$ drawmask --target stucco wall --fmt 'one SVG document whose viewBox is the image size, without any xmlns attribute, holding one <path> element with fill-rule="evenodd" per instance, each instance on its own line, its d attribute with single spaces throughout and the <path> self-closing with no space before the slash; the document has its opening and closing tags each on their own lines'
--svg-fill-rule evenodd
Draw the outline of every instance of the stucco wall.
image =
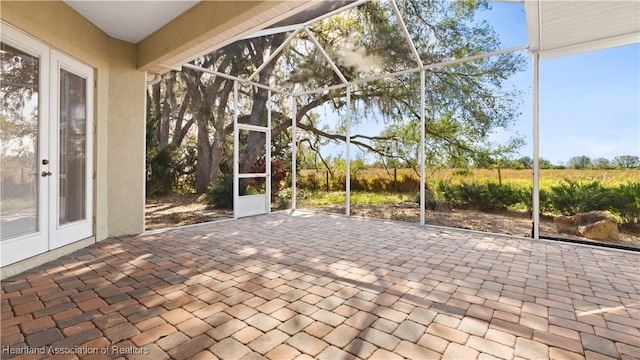
<svg viewBox="0 0 640 360">
<path fill-rule="evenodd" d="M 79 60 L 94 68 L 96 81 L 94 122 L 96 126 L 94 164 L 96 175 L 94 186 L 94 214 L 96 218 L 96 240 L 102 240 L 110 236 L 139 233 L 144 230 L 144 196 L 145 86 L 145 73 L 136 69 L 136 45 L 112 39 L 61 1 L 2 1 L 0 5 L 0 18 L 5 22 L 28 34 L 42 42 Z"/>
<path fill-rule="evenodd" d="M 109 236 L 117 236 L 127 234 L 144 232 L 145 150 L 145 124 L 144 117 L 146 113 L 145 103 L 146 77 L 144 72 L 136 70 L 136 46 L 114 39 L 110 39 L 109 48 L 112 55 L 110 63 L 109 84 L 108 159 L 107 166 L 108 220 L 107 224 Z"/>
</svg>

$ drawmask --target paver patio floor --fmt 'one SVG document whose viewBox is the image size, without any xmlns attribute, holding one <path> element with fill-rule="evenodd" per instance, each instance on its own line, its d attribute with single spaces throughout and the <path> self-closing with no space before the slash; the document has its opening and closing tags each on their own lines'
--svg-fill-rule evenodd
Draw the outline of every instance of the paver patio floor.
<svg viewBox="0 0 640 360">
<path fill-rule="evenodd" d="M 638 253 L 579 245 L 539 241 L 396 222 L 307 212 L 281 213 L 154 232 L 137 236 L 109 239 L 2 282 L 2 358 L 43 358 L 56 351 L 68 353 L 59 358 L 199 359 L 307 359 L 397 359 L 547 359 L 640 359 L 640 257 Z M 18 352 L 45 352 L 41 355 L 14 355 Z"/>
</svg>

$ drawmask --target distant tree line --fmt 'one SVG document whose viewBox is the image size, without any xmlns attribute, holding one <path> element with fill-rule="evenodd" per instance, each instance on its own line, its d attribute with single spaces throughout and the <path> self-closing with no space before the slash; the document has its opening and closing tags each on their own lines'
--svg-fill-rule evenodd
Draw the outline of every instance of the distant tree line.
<svg viewBox="0 0 640 360">
<path fill-rule="evenodd" d="M 640 169 L 640 156 L 626 155 L 617 156 L 610 160 L 602 157 L 592 159 L 586 155 L 578 156 L 572 157 L 565 163 L 554 164 L 550 161 L 544 158 L 539 158 L 539 165 L 541 169 L 591 169 L 595 170 L 632 169 Z M 490 162 L 474 164 L 470 162 L 441 164 L 434 166 L 438 168 L 464 169 L 477 168 L 527 169 L 533 169 L 533 159 L 528 156 L 512 159 L 501 159 Z M 313 152 L 304 149 L 298 154 L 299 158 L 298 163 L 301 169 L 323 169 L 328 168 L 330 172 L 333 170 L 344 170 L 344 159 L 340 156 L 326 156 L 323 163 L 319 163 Z M 394 168 L 398 169 L 405 168 L 411 168 L 412 164 L 396 159 L 393 161 L 368 161 L 360 156 L 356 156 L 351 162 L 351 167 L 352 171 L 359 169 L 374 168 Z"/>
<path fill-rule="evenodd" d="M 550 161 L 544 158 L 539 158 L 539 165 L 541 169 L 594 169 L 598 170 L 615 169 L 629 169 L 640 168 L 640 157 L 632 155 L 623 155 L 617 156 L 610 160 L 602 157 L 596 158 L 591 158 L 585 155 L 571 157 L 565 164 L 554 164 Z M 515 169 L 533 169 L 533 159 L 529 155 L 515 159 L 504 159 L 496 162 L 495 167 Z M 478 167 L 488 167 L 486 166 L 475 166 Z"/>
<path fill-rule="evenodd" d="M 626 155 L 616 156 L 611 160 L 604 158 L 598 158 L 592 159 L 587 156 L 583 155 L 570 158 L 566 165 L 568 168 L 581 169 L 608 169 L 631 168 L 636 168 L 640 167 L 640 156 Z"/>
</svg>

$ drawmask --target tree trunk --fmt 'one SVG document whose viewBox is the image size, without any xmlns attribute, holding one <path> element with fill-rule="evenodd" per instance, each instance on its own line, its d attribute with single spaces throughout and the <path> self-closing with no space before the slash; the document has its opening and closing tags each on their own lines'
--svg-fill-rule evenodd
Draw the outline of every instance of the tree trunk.
<svg viewBox="0 0 640 360">
<path fill-rule="evenodd" d="M 209 133 L 206 120 L 202 118 L 202 114 L 197 114 L 197 118 L 196 122 L 198 127 L 197 140 L 197 149 L 196 172 L 196 191 L 199 195 L 205 193 L 210 183 L 211 165 L 211 149 L 209 145 Z"/>
<path fill-rule="evenodd" d="M 222 159 L 223 151 L 224 153 L 225 139 L 226 137 L 224 133 L 223 126 L 219 127 L 215 127 L 216 132 L 216 136 L 213 143 L 211 147 L 211 155 L 210 162 L 211 160 L 210 173 L 209 177 L 211 184 L 215 184 L 218 180 L 219 175 L 220 171 L 220 164 Z"/>
<path fill-rule="evenodd" d="M 227 137 L 228 133 L 225 129 L 225 121 L 228 117 L 226 110 L 230 95 L 233 89 L 234 81 L 228 80 L 224 80 L 224 83 L 218 97 L 220 99 L 220 103 L 218 104 L 217 113 L 214 124 L 215 135 L 213 143 L 211 146 L 211 168 L 210 179 L 212 184 L 215 184 L 218 180 L 220 170 L 220 166 L 224 152 L 225 145 L 227 145 Z"/>
<path fill-rule="evenodd" d="M 161 116 L 162 118 L 161 111 L 161 97 L 160 99 L 161 94 L 160 83 L 158 83 L 152 86 L 152 94 L 151 98 L 154 99 L 152 103 L 154 115 L 156 120 L 154 130 L 154 139 L 159 142 L 160 138 L 160 130 Z"/>
<path fill-rule="evenodd" d="M 261 132 L 250 131 L 247 140 L 247 147 L 242 159 L 242 168 L 248 169 L 255 164 L 259 157 L 265 154 L 265 134 Z M 266 126 L 267 124 L 266 118 L 267 114 L 267 110 L 266 106 L 268 99 L 268 90 L 260 88 L 254 93 L 252 111 L 249 118 L 249 125 Z"/>
<path fill-rule="evenodd" d="M 175 78 L 175 74 L 171 74 L 172 76 L 168 77 L 166 81 L 165 98 L 163 105 L 162 110 L 160 129 L 159 144 L 161 148 L 166 146 L 169 142 L 169 136 L 171 121 L 171 113 L 176 101 L 174 92 Z"/>
</svg>

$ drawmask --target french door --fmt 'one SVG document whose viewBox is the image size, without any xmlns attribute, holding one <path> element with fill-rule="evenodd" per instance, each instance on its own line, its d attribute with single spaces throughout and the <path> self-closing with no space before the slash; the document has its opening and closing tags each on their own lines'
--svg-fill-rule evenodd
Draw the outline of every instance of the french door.
<svg viewBox="0 0 640 360">
<path fill-rule="evenodd" d="M 47 46 L 11 27 L 2 24 L 1 60 L 0 115 L 2 130 L 1 140 L 0 249 L 2 266 L 7 265 L 91 236 L 93 232 L 93 179 L 93 69 Z"/>
</svg>

